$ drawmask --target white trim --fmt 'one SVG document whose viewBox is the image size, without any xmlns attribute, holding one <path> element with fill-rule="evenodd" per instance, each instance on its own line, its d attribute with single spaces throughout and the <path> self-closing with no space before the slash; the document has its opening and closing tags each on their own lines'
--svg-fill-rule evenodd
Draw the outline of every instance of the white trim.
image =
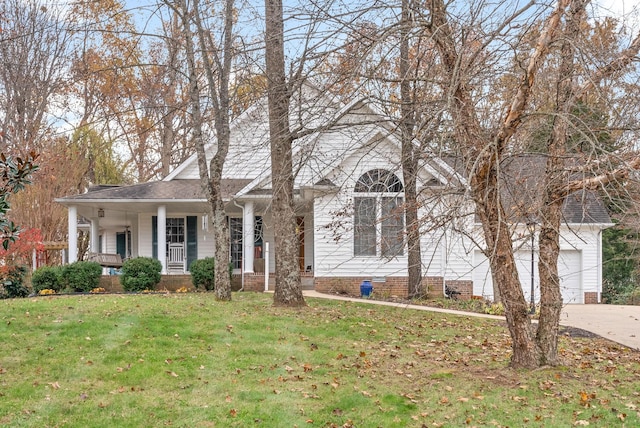
<svg viewBox="0 0 640 428">
<path fill-rule="evenodd" d="M 78 239 L 77 234 L 78 230 L 77 205 L 72 205 L 68 207 L 68 245 L 69 249 L 68 256 L 68 262 L 71 263 L 77 261 L 78 249 Z"/>
<path fill-rule="evenodd" d="M 162 275 L 167 273 L 166 229 L 166 205 L 159 205 L 157 209 L 157 257 L 161 264 L 162 268 Z"/>
</svg>

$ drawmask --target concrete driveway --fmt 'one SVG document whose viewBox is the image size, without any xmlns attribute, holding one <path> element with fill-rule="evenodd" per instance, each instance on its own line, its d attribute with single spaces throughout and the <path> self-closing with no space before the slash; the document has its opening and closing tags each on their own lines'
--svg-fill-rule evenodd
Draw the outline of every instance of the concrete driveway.
<svg viewBox="0 0 640 428">
<path fill-rule="evenodd" d="M 580 305 L 567 305 L 562 309 L 560 324 L 589 331 L 602 337 L 640 351 L 640 306 L 604 305 L 606 304 Z M 306 297 L 313 297 L 390 306 L 435 312 L 450 313 L 460 315 L 504 320 L 504 317 L 436 308 L 418 305 L 371 300 L 319 293 L 310 289 L 303 292 Z"/>
<path fill-rule="evenodd" d="M 560 325 L 575 327 L 592 332 L 605 338 L 627 346 L 636 350 L 640 350 L 640 306 L 633 306 L 598 304 L 576 305 L 567 305 L 562 309 Z"/>
</svg>

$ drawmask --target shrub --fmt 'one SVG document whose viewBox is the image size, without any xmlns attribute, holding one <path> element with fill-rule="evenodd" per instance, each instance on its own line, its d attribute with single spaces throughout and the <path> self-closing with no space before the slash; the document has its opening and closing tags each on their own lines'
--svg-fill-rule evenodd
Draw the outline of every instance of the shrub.
<svg viewBox="0 0 640 428">
<path fill-rule="evenodd" d="M 29 290 L 24 283 L 24 278 L 28 269 L 23 266 L 11 266 L 3 280 L 3 289 L 0 295 L 1 298 L 6 298 L 25 297 L 29 295 Z"/>
<path fill-rule="evenodd" d="M 120 277 L 120 281 L 125 291 L 141 291 L 153 289 L 160 281 L 162 266 L 160 262 L 156 259 L 145 257 L 137 257 L 125 261 L 122 267 L 122 274 Z"/>
<path fill-rule="evenodd" d="M 201 287 L 204 289 L 209 291 L 214 289 L 214 282 L 215 262 L 213 257 L 208 257 L 206 258 L 193 261 L 189 269 L 191 273 L 192 282 L 197 291 Z"/>
<path fill-rule="evenodd" d="M 61 276 L 62 274 L 62 267 L 58 266 L 44 266 L 35 270 L 32 275 L 32 283 L 33 291 L 37 293 L 46 289 L 53 290 L 56 292 L 60 292 L 62 288 Z"/>
<path fill-rule="evenodd" d="M 66 265 L 62 268 L 61 281 L 69 290 L 76 292 L 87 292 L 99 285 L 100 279 L 102 272 L 102 267 L 97 262 L 89 261 L 79 261 Z"/>
</svg>

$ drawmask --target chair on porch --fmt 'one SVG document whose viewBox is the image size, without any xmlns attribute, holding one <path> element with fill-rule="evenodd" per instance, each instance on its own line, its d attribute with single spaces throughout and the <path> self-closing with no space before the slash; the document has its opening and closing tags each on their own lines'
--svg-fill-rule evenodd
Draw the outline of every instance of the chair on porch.
<svg viewBox="0 0 640 428">
<path fill-rule="evenodd" d="M 182 243 L 169 243 L 169 249 L 167 263 L 167 270 L 170 272 L 179 272 L 183 273 L 186 269 L 186 264 L 184 244 Z"/>
</svg>

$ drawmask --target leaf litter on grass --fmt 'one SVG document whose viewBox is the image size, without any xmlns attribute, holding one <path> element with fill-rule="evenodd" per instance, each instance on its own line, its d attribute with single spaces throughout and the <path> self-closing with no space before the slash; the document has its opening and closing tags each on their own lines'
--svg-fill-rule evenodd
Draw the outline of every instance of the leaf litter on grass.
<svg viewBox="0 0 640 428">
<path fill-rule="evenodd" d="M 206 294 L 147 296 L 91 296 L 11 301 L 6 312 L 11 319 L 0 328 L 0 340 L 10 345 L 12 357 L 0 359 L 0 410 L 4 420 L 30 426 L 52 424 L 58 414 L 67 414 L 70 421 L 100 420 L 106 410 L 115 416 L 109 420 L 120 425 L 161 422 L 164 417 L 175 425 L 214 423 L 224 426 L 243 426 L 259 422 L 265 426 L 471 426 L 572 425 L 587 422 L 596 426 L 616 423 L 632 426 L 640 421 L 638 387 L 640 376 L 638 353 L 597 338 L 562 337 L 559 348 L 566 365 L 529 372 L 509 369 L 510 339 L 503 324 L 492 321 L 352 303 L 311 300 L 307 309 L 290 310 L 272 307 L 269 295 L 235 293 L 233 302 L 221 303 Z"/>
</svg>

